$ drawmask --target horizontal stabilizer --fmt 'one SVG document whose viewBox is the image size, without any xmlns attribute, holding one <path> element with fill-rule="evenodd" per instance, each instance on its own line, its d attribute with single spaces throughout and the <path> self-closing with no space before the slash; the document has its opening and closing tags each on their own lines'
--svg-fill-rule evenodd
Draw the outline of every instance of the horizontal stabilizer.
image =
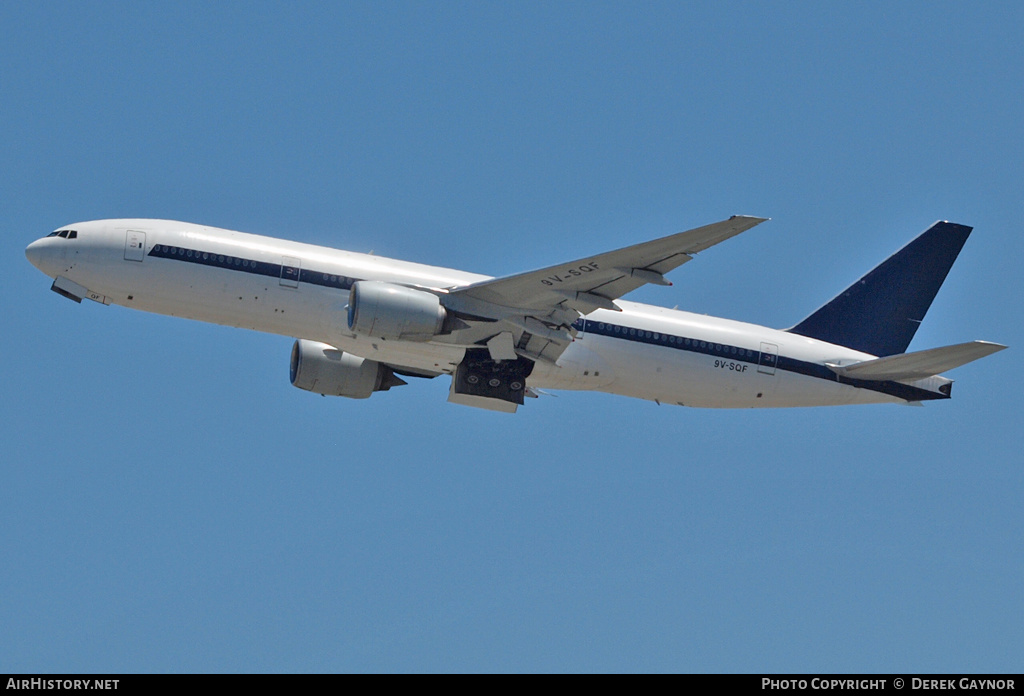
<svg viewBox="0 0 1024 696">
<path fill-rule="evenodd" d="M 966 343 L 874 359 L 843 366 L 831 364 L 826 365 L 833 371 L 841 376 L 871 381 L 904 380 L 924 379 L 987 356 L 1006 348 L 1006 346 L 986 341 L 975 341 Z"/>
</svg>

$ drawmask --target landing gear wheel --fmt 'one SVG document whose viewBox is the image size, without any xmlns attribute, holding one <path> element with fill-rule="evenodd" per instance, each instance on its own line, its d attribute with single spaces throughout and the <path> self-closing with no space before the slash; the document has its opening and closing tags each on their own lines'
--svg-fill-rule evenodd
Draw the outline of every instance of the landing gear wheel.
<svg viewBox="0 0 1024 696">
<path fill-rule="evenodd" d="M 487 348 L 469 348 L 453 374 L 452 389 L 454 394 L 471 396 L 494 401 L 480 402 L 481 403 L 494 403 L 501 401 L 522 406 L 526 392 L 526 382 L 534 366 L 533 362 L 520 356 L 512 360 L 493 361 Z"/>
</svg>

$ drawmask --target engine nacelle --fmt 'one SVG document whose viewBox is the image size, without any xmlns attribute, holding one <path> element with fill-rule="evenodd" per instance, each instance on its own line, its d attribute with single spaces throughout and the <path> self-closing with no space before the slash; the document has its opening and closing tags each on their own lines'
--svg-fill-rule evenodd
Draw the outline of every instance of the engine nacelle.
<svg viewBox="0 0 1024 696">
<path fill-rule="evenodd" d="M 348 307 L 348 326 L 350 330 L 363 335 L 390 340 L 426 341 L 442 332 L 447 313 L 437 296 L 427 292 L 379 281 L 356 281 L 351 288 Z"/>
<path fill-rule="evenodd" d="M 293 386 L 319 394 L 360 399 L 367 398 L 375 391 L 385 391 L 394 386 L 406 384 L 386 365 L 345 353 L 330 345 L 302 339 L 296 341 L 292 349 L 290 367 L 290 379 Z"/>
</svg>

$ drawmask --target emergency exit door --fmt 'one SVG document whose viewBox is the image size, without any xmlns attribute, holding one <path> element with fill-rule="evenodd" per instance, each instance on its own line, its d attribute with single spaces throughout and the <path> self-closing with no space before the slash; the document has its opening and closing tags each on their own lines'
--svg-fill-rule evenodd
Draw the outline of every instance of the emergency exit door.
<svg viewBox="0 0 1024 696">
<path fill-rule="evenodd" d="M 774 375 L 776 370 L 778 359 L 778 346 L 767 342 L 761 342 L 761 350 L 758 367 L 758 372 L 769 375 Z"/>
<path fill-rule="evenodd" d="M 282 259 L 280 281 L 281 287 L 297 288 L 299 283 L 301 264 L 300 259 L 294 257 L 284 256 Z"/>
</svg>

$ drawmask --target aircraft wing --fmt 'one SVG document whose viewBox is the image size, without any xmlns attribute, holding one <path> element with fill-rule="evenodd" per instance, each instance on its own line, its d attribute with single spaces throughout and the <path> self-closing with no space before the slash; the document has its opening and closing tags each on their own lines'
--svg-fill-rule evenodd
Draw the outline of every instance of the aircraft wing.
<svg viewBox="0 0 1024 696">
<path fill-rule="evenodd" d="M 503 321 L 513 329 L 513 337 L 518 336 L 518 353 L 527 357 L 554 360 L 572 339 L 571 324 L 579 317 L 600 308 L 618 310 L 614 300 L 647 283 L 670 285 L 664 274 L 691 260 L 693 255 L 749 229 L 767 219 L 747 216 L 734 216 L 726 220 L 651 241 L 541 269 L 449 289 L 444 301 L 447 307 L 463 314 Z M 523 330 L 529 334 L 526 341 L 541 340 L 528 344 L 521 340 Z"/>
<path fill-rule="evenodd" d="M 729 219 L 655 240 L 533 271 L 484 281 L 452 290 L 453 293 L 504 306 L 541 310 L 566 305 L 586 314 L 598 308 L 614 309 L 612 301 L 647 283 L 669 285 L 662 275 L 692 259 L 693 255 L 755 226 L 766 219 L 747 216 L 734 216 Z"/>
</svg>

